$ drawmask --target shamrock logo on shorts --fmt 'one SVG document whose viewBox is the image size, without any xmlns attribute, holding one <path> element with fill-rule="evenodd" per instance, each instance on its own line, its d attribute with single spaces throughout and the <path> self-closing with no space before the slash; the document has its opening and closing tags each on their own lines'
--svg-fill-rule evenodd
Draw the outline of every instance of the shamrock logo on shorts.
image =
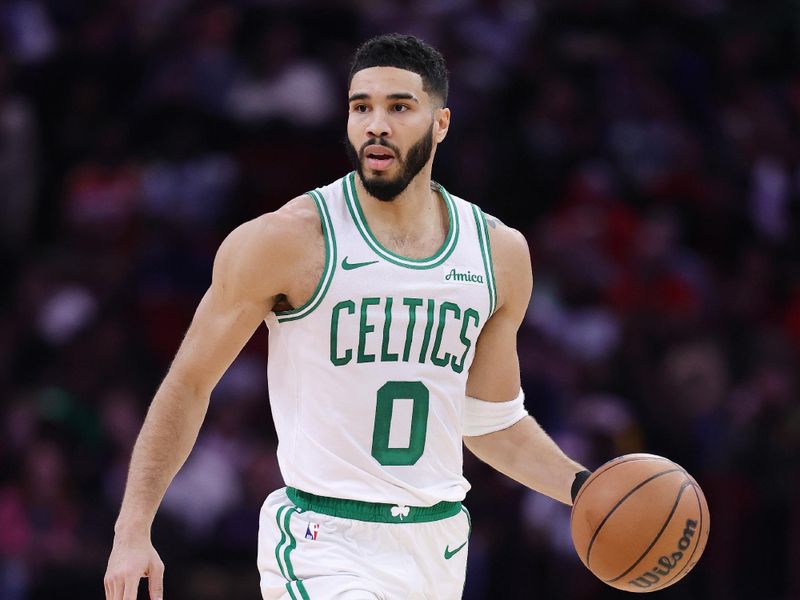
<svg viewBox="0 0 800 600">
<path fill-rule="evenodd" d="M 403 505 L 398 505 L 391 507 L 391 515 L 396 518 L 400 518 L 402 522 L 403 518 L 408 516 L 410 511 L 410 507 Z"/>
</svg>

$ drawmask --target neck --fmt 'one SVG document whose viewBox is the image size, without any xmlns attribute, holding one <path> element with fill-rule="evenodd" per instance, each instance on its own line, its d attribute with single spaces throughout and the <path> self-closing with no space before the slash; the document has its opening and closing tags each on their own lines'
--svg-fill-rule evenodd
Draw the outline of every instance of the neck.
<svg viewBox="0 0 800 600">
<path fill-rule="evenodd" d="M 390 201 L 382 201 L 370 195 L 363 185 L 360 176 L 356 175 L 355 184 L 362 209 L 370 222 L 376 221 L 382 225 L 388 226 L 401 231 L 414 229 L 419 230 L 419 224 L 431 224 L 436 222 L 434 216 L 438 214 L 440 206 L 439 194 L 431 190 L 431 167 L 430 163 L 422 169 L 401 194 Z"/>
</svg>

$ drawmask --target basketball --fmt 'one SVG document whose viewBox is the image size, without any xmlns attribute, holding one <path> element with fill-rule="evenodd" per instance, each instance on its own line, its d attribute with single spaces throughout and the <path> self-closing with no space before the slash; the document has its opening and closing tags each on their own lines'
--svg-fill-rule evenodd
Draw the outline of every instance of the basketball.
<svg viewBox="0 0 800 600">
<path fill-rule="evenodd" d="M 710 519 L 707 503 L 700 486 L 681 466 L 664 457 L 648 454 L 628 454 L 605 463 L 588 478 L 576 496 L 571 515 L 571 534 L 578 555 L 587 568 L 597 577 L 612 587 L 631 592 L 653 592 L 672 585 L 689 573 L 701 556 L 708 540 Z"/>
</svg>

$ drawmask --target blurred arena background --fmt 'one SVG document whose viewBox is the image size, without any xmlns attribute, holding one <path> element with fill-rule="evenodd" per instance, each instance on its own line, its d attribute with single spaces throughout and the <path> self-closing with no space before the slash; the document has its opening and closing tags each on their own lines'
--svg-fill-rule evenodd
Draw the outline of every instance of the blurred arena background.
<svg viewBox="0 0 800 600">
<path fill-rule="evenodd" d="M 149 402 L 206 287 L 216 246 L 232 227 L 344 173 L 345 80 L 351 51 L 367 36 L 390 31 L 413 33 L 442 49 L 450 65 L 453 127 L 436 160 L 434 178 L 527 235 L 533 254 L 536 282 L 529 318 L 519 337 L 528 408 L 568 452 L 592 468 L 621 453 L 645 450 L 677 460 L 701 481 L 712 511 L 712 532 L 707 552 L 694 572 L 659 599 L 798 600 L 800 593 L 800 421 L 798 394 L 800 319 L 800 4 L 795 0 L 376 0 L 372 1 L 4 0 L 0 13 L 0 599 L 102 598 L 102 580 L 131 447 Z M 165 565 L 168 600 L 257 599 L 256 547 L 257 509 L 268 492 L 281 485 L 265 388 L 266 331 L 262 329 L 221 382 L 194 452 L 168 492 L 153 531 Z M 590 600 L 628 597 L 592 579 L 570 547 L 567 508 L 521 489 L 466 456 L 465 469 L 474 486 L 467 499 L 474 521 L 465 599 Z"/>
</svg>

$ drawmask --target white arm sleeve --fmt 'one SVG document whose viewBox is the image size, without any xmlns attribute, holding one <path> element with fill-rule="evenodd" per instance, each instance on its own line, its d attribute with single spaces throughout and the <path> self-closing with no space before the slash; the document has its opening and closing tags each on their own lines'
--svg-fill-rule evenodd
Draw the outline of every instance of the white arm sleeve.
<svg viewBox="0 0 800 600">
<path fill-rule="evenodd" d="M 462 420 L 462 436 L 480 436 L 510 427 L 529 414 L 524 406 L 524 393 L 521 389 L 518 395 L 514 400 L 503 402 L 493 402 L 481 400 L 470 396 L 466 396 Z"/>
</svg>

